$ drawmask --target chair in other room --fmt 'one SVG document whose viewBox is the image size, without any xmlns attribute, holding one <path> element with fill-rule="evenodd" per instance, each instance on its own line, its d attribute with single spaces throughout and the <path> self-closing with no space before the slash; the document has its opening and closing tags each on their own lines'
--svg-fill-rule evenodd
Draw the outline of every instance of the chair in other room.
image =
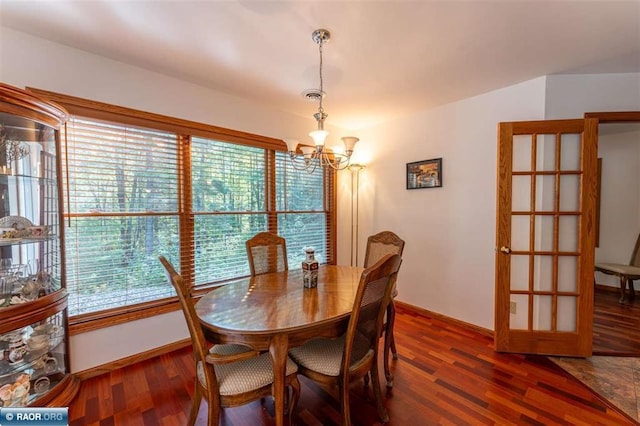
<svg viewBox="0 0 640 426">
<path fill-rule="evenodd" d="M 637 239 L 628 265 L 613 263 L 595 263 L 595 271 L 601 272 L 605 274 L 618 276 L 619 280 L 621 297 L 619 301 L 621 304 L 626 300 L 626 287 L 629 286 L 629 298 L 634 300 L 635 292 L 633 281 L 639 279 L 640 279 L 640 233 Z"/>
<path fill-rule="evenodd" d="M 190 333 L 196 365 L 196 380 L 194 397 L 187 425 L 194 425 L 203 396 L 208 402 L 208 425 L 219 425 L 222 408 L 238 406 L 272 395 L 273 369 L 270 355 L 266 353 L 260 355 L 254 351 L 245 351 L 246 346 L 229 344 L 215 345 L 211 348 L 206 340 L 195 309 L 189 290 L 182 277 L 175 270 L 165 257 L 160 256 L 160 261 L 165 268 L 167 279 L 175 288 Z M 286 384 L 291 390 L 288 400 L 289 421 L 297 404 L 300 392 L 300 384 L 297 377 L 297 365 L 289 358 L 286 367 Z M 240 351 L 235 350 L 236 345 Z"/>
<path fill-rule="evenodd" d="M 402 256 L 405 243 L 399 236 L 390 231 L 382 231 L 378 233 L 370 236 L 367 241 L 364 263 L 364 267 L 366 268 L 371 266 L 387 254 L 398 254 Z M 390 389 L 393 384 L 393 376 L 391 373 L 389 363 L 389 355 L 391 351 L 394 360 L 398 359 L 393 330 L 395 318 L 395 306 L 393 300 L 398 294 L 395 281 L 394 279 L 391 301 L 387 309 L 384 326 L 384 356 L 383 363 L 387 385 Z"/>
<path fill-rule="evenodd" d="M 282 237 L 270 232 L 260 232 L 245 242 L 251 275 L 254 276 L 266 273 L 277 272 L 288 270 L 287 254 L 286 247 L 286 240 Z"/>
<path fill-rule="evenodd" d="M 315 338 L 298 347 L 291 348 L 289 354 L 299 367 L 299 373 L 324 386 L 338 389 L 344 425 L 352 425 L 349 405 L 349 384 L 368 375 L 372 384 L 378 415 L 385 424 L 389 419 L 386 409 L 383 405 L 378 373 L 378 344 L 386 307 L 391 298 L 392 284 L 402 260 L 398 254 L 386 256 L 373 266 L 364 270 L 361 276 L 346 334 L 334 339 L 322 338 Z"/>
</svg>

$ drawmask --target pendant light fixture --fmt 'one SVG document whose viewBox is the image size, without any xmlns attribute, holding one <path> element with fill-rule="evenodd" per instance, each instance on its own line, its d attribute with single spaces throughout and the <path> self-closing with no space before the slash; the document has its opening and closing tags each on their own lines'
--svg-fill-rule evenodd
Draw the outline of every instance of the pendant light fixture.
<svg viewBox="0 0 640 426">
<path fill-rule="evenodd" d="M 314 146 L 304 145 L 300 144 L 297 139 L 285 139 L 290 158 L 295 169 L 303 169 L 311 173 L 318 167 L 322 169 L 326 166 L 330 167 L 336 170 L 342 170 L 347 168 L 356 143 L 358 142 L 359 138 L 349 136 L 341 138 L 344 145 L 344 153 L 328 152 L 325 146 L 325 142 L 328 135 L 328 131 L 324 130 L 324 123 L 328 115 L 324 110 L 323 105 L 324 89 L 323 66 L 323 46 L 329 41 L 331 36 L 330 32 L 324 29 L 317 29 L 312 34 L 312 39 L 319 47 L 319 78 L 320 86 L 319 90 L 312 90 L 305 93 L 305 96 L 309 99 L 318 99 L 319 103 L 318 111 L 314 115 L 317 125 L 317 129 L 310 132 L 309 135 L 314 142 Z M 296 151 L 299 144 L 300 147 L 301 154 Z"/>
</svg>

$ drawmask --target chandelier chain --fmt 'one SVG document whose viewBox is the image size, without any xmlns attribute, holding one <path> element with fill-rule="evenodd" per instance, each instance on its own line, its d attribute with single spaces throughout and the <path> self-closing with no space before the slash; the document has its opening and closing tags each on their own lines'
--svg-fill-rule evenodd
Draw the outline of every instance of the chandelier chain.
<svg viewBox="0 0 640 426">
<path fill-rule="evenodd" d="M 320 63 L 319 70 L 320 90 L 319 111 L 321 114 L 324 112 L 323 107 L 323 99 L 324 95 L 323 86 L 323 48 L 324 40 L 321 38 L 319 42 L 319 49 Z"/>
</svg>

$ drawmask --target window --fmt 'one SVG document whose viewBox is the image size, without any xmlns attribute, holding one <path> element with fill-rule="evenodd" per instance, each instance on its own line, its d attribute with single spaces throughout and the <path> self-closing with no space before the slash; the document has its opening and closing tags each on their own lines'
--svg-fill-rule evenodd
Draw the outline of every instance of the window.
<svg viewBox="0 0 640 426">
<path fill-rule="evenodd" d="M 71 118 L 66 125 L 66 146 L 63 150 L 65 200 L 67 216 L 65 235 L 66 271 L 70 315 L 97 311 L 173 296 L 173 290 L 164 284 L 164 274 L 156 266 L 159 254 L 178 253 L 178 219 L 177 150 L 176 135 L 76 118 Z"/>
<path fill-rule="evenodd" d="M 313 246 L 322 262 L 335 263 L 335 176 L 333 171 L 311 174 L 293 169 L 281 141 L 254 135 L 31 89 L 63 105 L 72 114 L 63 133 L 62 161 L 65 208 L 65 243 L 67 288 L 69 293 L 69 311 L 72 325 L 108 318 L 107 325 L 154 314 L 175 300 L 172 287 L 167 284 L 157 256 L 164 255 L 172 261 L 191 285 L 203 288 L 249 275 L 245 241 L 258 232 L 268 230 L 286 237 L 290 269 L 298 268 L 304 257 L 303 247 Z"/>
<path fill-rule="evenodd" d="M 330 248 L 328 244 L 328 220 L 324 197 L 323 174 L 319 173 L 310 174 L 304 171 L 295 170 L 291 164 L 287 153 L 279 151 L 276 155 L 276 202 L 278 233 L 287 240 L 287 250 L 289 267 L 293 269 L 298 267 L 304 259 L 304 248 L 310 246 L 316 250 L 316 259 L 324 263 L 331 258 Z"/>
<path fill-rule="evenodd" d="M 200 138 L 193 138 L 191 146 L 192 166 L 193 207 L 195 235 L 195 285 L 249 275 L 249 270 L 244 242 L 258 232 L 267 230 L 267 219 L 265 189 L 265 149 L 232 144 Z"/>
</svg>

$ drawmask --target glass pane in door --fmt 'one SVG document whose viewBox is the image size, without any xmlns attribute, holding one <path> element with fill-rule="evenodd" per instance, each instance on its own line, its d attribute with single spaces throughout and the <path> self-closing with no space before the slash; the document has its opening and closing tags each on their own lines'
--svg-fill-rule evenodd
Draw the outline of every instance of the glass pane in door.
<svg viewBox="0 0 640 426">
<path fill-rule="evenodd" d="M 553 216 L 547 215 L 537 215 L 535 218 L 535 236 L 534 249 L 537 251 L 552 251 L 554 243 L 554 220 Z"/>
<path fill-rule="evenodd" d="M 558 291 L 563 292 L 577 292 L 577 256 L 558 256 Z"/>
<path fill-rule="evenodd" d="M 533 295 L 533 329 L 540 331 L 548 331 L 552 330 L 552 297 L 547 295 Z"/>
<path fill-rule="evenodd" d="M 531 177 L 529 176 L 517 175 L 512 177 L 512 186 L 513 190 L 512 199 L 512 211 L 531 211 L 531 202 L 530 198 L 531 190 Z"/>
<path fill-rule="evenodd" d="M 520 291 L 520 290 L 525 291 L 529 289 L 528 279 L 529 275 L 529 255 L 514 255 L 512 254 L 510 258 L 511 260 L 511 287 L 513 290 Z"/>
<path fill-rule="evenodd" d="M 523 215 L 512 215 L 511 240 L 511 249 L 515 251 L 522 251 L 529 250 L 530 221 L 530 217 Z"/>
<path fill-rule="evenodd" d="M 551 291 L 553 282 L 553 256 L 541 256 L 539 255 L 534 257 L 534 291 Z"/>
<path fill-rule="evenodd" d="M 572 215 L 560 216 L 559 220 L 558 245 L 559 252 L 576 252 L 578 249 L 578 234 L 579 230 L 578 225 L 578 216 Z"/>
<path fill-rule="evenodd" d="M 580 186 L 580 175 L 560 175 L 560 203 L 559 210 L 564 212 L 579 211 Z"/>
<path fill-rule="evenodd" d="M 558 316 L 558 325 L 557 327 L 558 331 L 571 332 L 575 332 L 577 329 L 575 320 L 577 317 L 577 297 L 573 296 L 558 296 L 557 301 L 558 306 L 557 310 L 563 314 Z"/>
<path fill-rule="evenodd" d="M 555 210 L 555 175 L 536 175 L 536 191 L 535 210 L 538 212 L 550 212 Z"/>
<path fill-rule="evenodd" d="M 581 158 L 580 154 L 581 146 L 581 136 L 578 134 L 562 134 L 561 139 L 561 153 L 560 170 L 566 171 L 571 170 L 580 170 L 580 164 Z"/>
<path fill-rule="evenodd" d="M 537 149 L 536 156 L 536 171 L 551 171 L 555 170 L 556 146 L 555 135 L 537 135 L 536 144 Z"/>
<path fill-rule="evenodd" d="M 528 330 L 528 302 L 529 296 L 521 294 L 513 294 L 510 298 L 511 305 L 515 307 L 515 313 L 513 313 L 513 308 L 510 316 L 510 328 L 516 330 Z"/>
<path fill-rule="evenodd" d="M 531 135 L 515 135 L 513 138 L 513 147 L 512 170 L 515 171 L 531 171 Z"/>
</svg>

